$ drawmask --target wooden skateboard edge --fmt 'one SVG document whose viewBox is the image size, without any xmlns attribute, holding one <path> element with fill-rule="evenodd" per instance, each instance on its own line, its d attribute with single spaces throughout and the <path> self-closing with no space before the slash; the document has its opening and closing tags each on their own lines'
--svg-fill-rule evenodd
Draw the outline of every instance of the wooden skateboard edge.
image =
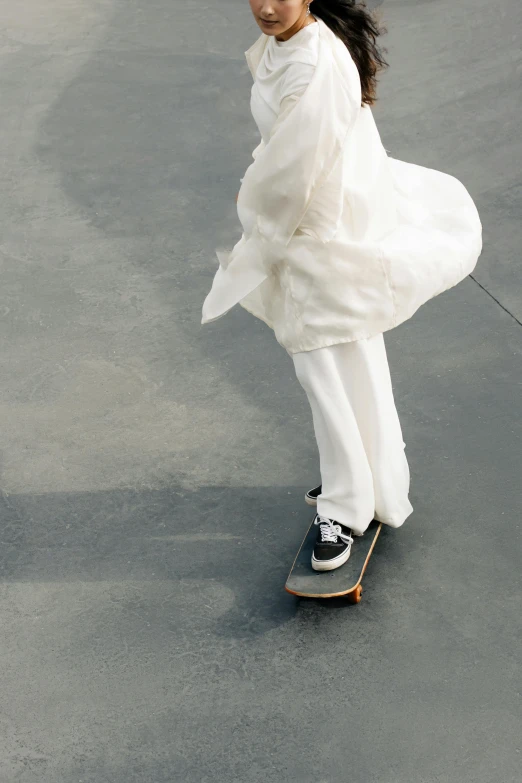
<svg viewBox="0 0 522 783">
<path fill-rule="evenodd" d="M 299 597 L 318 598 L 332 598 L 345 596 L 357 589 L 361 582 L 363 577 L 369 560 L 381 531 L 383 522 L 380 522 L 375 534 L 370 548 L 368 552 L 359 576 L 358 582 L 347 590 L 333 593 L 315 593 L 301 592 L 289 589 L 287 585 L 289 579 L 293 571 L 297 559 L 305 542 L 313 521 L 307 531 L 294 560 L 286 581 L 285 589 L 288 593 Z"/>
</svg>

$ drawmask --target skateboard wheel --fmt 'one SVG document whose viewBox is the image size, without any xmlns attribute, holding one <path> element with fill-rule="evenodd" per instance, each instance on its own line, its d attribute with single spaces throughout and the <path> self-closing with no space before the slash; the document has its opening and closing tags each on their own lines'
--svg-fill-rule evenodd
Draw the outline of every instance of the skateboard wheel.
<svg viewBox="0 0 522 783">
<path fill-rule="evenodd" d="M 347 596 L 349 603 L 354 604 L 359 603 L 361 600 L 363 589 L 362 584 L 359 584 L 354 590 L 350 592 Z"/>
</svg>

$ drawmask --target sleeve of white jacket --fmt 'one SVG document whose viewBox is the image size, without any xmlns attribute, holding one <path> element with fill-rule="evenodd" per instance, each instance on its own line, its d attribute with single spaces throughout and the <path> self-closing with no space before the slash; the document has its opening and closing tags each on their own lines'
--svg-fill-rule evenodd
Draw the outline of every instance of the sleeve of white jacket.
<svg viewBox="0 0 522 783">
<path fill-rule="evenodd" d="M 315 66 L 308 63 L 293 62 L 288 65 L 282 80 L 280 105 L 278 114 L 270 132 L 270 140 L 301 98 L 311 81 L 315 70 Z"/>
<path fill-rule="evenodd" d="M 284 121 L 301 97 L 310 82 L 316 67 L 308 63 L 292 62 L 288 66 L 282 81 L 280 106 L 278 114 L 270 132 L 270 139 L 280 125 Z M 252 157 L 254 161 L 265 145 L 263 139 L 259 144 L 252 152 Z M 244 177 L 239 180 L 243 182 Z"/>
<path fill-rule="evenodd" d="M 264 142 L 262 138 L 260 142 L 257 146 L 252 152 L 252 156 L 253 160 L 255 160 L 257 156 L 258 153 L 260 152 L 264 145 Z M 241 184 L 243 181 L 244 177 L 240 178 L 240 180 Z"/>
<path fill-rule="evenodd" d="M 346 83 L 329 61 L 324 61 L 316 67 L 309 64 L 295 62 L 290 64 L 283 78 L 280 107 L 267 143 L 259 152 L 245 173 L 240 198 L 242 212 L 255 218 L 260 236 L 271 243 L 285 247 L 300 224 L 318 190 L 327 180 L 341 154 L 347 134 L 355 121 L 360 105 L 360 85 L 358 75 L 350 76 L 352 82 Z M 320 237 L 324 228 L 315 225 L 312 229 Z"/>
</svg>

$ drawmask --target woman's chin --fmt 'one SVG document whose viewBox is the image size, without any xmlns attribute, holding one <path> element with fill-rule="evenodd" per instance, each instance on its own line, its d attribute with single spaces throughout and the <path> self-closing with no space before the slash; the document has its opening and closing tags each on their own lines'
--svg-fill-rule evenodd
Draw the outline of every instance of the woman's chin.
<svg viewBox="0 0 522 783">
<path fill-rule="evenodd" d="M 266 23 L 259 19 L 259 25 L 262 30 L 267 34 L 277 34 L 280 30 L 280 25 L 277 23 L 270 24 Z"/>
</svg>

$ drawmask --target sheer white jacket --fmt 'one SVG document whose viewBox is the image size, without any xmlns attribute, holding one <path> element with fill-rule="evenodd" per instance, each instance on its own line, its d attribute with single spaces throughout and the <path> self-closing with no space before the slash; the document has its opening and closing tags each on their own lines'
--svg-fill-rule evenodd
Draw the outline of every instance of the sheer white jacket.
<svg viewBox="0 0 522 783">
<path fill-rule="evenodd" d="M 231 251 L 216 250 L 219 266 L 202 309 L 203 325 L 224 315 L 237 303 L 269 325 L 288 354 L 368 337 L 392 328 L 410 318 L 422 304 L 463 280 L 474 269 L 482 249 L 482 227 L 475 204 L 463 184 L 451 175 L 391 158 L 383 147 L 370 106 L 361 106 L 361 87 L 357 68 L 346 46 L 319 17 L 319 55 L 312 79 L 302 94 L 285 96 L 267 142 L 262 140 L 252 154 L 254 159 L 243 176 L 237 206 L 243 234 Z M 245 55 L 253 78 L 270 36 L 262 34 Z"/>
</svg>

